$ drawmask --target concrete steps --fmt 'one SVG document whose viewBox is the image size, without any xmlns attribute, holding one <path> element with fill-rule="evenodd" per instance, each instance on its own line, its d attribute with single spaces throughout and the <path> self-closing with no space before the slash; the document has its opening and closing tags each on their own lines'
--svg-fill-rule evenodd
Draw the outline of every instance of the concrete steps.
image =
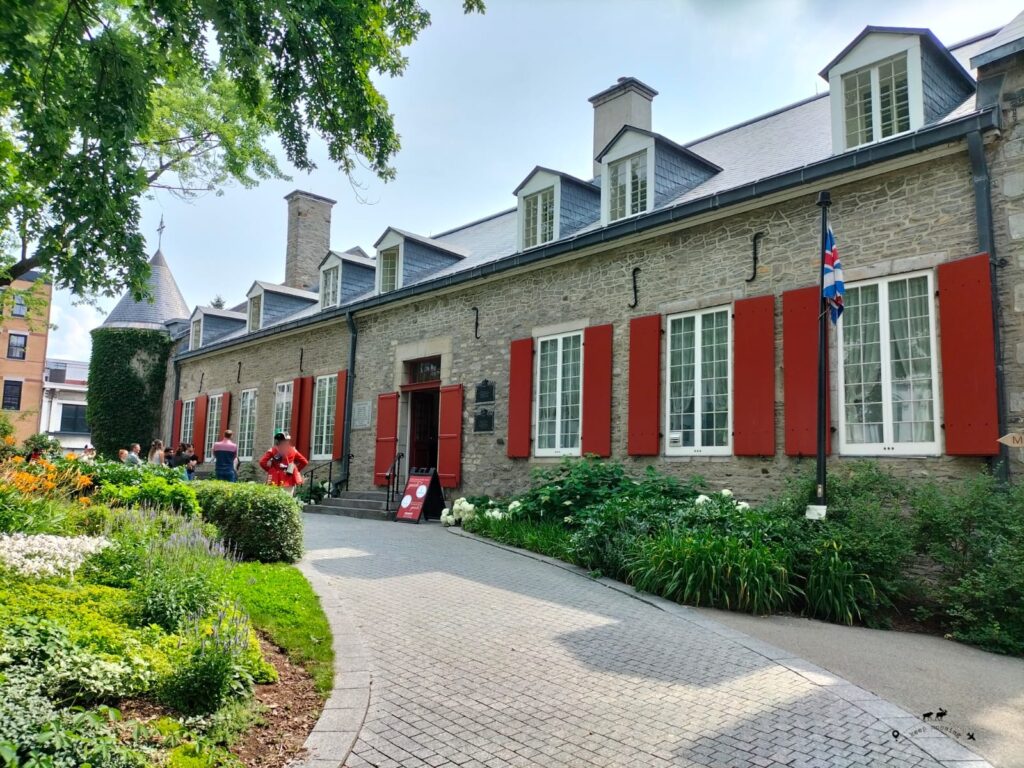
<svg viewBox="0 0 1024 768">
<path fill-rule="evenodd" d="M 392 520 L 394 514 L 387 512 L 387 494 L 383 491 L 352 491 L 343 493 L 337 498 L 324 498 L 318 505 L 309 504 L 304 507 L 305 512 L 320 514 L 337 515 L 363 519 Z"/>
</svg>

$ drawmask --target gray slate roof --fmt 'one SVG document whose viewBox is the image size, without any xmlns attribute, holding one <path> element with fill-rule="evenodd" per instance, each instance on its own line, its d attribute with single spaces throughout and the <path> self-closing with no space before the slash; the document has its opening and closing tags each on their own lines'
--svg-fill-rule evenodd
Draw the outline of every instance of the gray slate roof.
<svg viewBox="0 0 1024 768">
<path fill-rule="evenodd" d="M 970 66 L 976 68 L 996 61 L 1024 50 L 1024 12 L 1022 12 L 988 40 L 983 48 L 970 59 Z"/>
<path fill-rule="evenodd" d="M 136 301 L 129 292 L 122 297 L 104 321 L 102 327 L 140 328 L 160 330 L 166 330 L 169 323 L 176 320 L 187 320 L 191 313 L 161 250 L 158 249 L 149 262 L 151 272 L 147 282 L 150 298 Z"/>
</svg>

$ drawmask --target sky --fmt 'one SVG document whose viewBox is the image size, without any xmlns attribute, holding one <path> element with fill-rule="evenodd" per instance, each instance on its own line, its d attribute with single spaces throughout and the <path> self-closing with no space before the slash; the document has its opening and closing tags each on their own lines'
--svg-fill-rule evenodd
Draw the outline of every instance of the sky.
<svg viewBox="0 0 1024 768">
<path fill-rule="evenodd" d="M 367 252 L 389 225 L 429 236 L 513 206 L 515 186 L 538 164 L 586 178 L 591 176 L 592 108 L 587 99 L 624 76 L 635 76 L 660 92 L 653 102 L 653 128 L 681 144 L 828 89 L 816 73 L 867 25 L 928 27 L 947 45 L 1006 24 L 1022 9 L 1011 0 L 861 0 L 855 3 L 827 3 L 820 0 L 487 0 L 487 14 L 463 15 L 460 0 L 420 0 L 432 15 L 432 24 L 407 51 L 409 66 L 402 77 L 377 80 L 396 118 L 403 148 L 393 162 L 398 177 L 385 184 L 360 167 L 351 180 L 330 163 L 321 141 L 312 146 L 318 168 L 310 173 L 294 171 L 277 151 L 290 180 L 273 180 L 250 190 L 237 185 L 186 202 L 162 192 L 143 202 L 142 228 L 151 254 L 158 246 L 157 228 L 163 216 L 162 250 L 189 305 L 208 304 L 218 293 L 231 305 L 241 301 L 254 280 L 283 281 L 287 208 L 283 197 L 297 187 L 337 200 L 332 217 L 332 247 L 341 251 L 360 244 Z M 66 292 L 55 294 L 48 356 L 87 360 L 92 330 L 117 301 L 102 299 L 93 306 L 76 304 Z"/>
</svg>

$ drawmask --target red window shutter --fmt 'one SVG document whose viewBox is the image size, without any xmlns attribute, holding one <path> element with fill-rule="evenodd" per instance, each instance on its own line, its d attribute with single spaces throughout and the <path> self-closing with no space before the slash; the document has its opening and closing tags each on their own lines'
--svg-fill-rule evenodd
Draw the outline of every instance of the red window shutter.
<svg viewBox="0 0 1024 768">
<path fill-rule="evenodd" d="M 661 315 L 633 318 L 630 322 L 630 336 L 628 390 L 628 453 L 632 456 L 656 456 L 660 453 L 661 361 Z"/>
<path fill-rule="evenodd" d="M 735 301 L 734 309 L 733 334 L 733 453 L 739 456 L 773 456 L 775 452 L 775 346 L 774 323 L 775 298 L 771 295 Z"/>
<path fill-rule="evenodd" d="M 219 428 L 219 432 L 217 436 L 218 440 L 222 438 L 225 431 L 229 429 L 229 420 L 231 397 L 231 392 L 224 392 L 221 396 L 221 411 Z"/>
<path fill-rule="evenodd" d="M 378 395 L 374 473 L 374 484 L 380 486 L 387 485 L 388 481 L 386 474 L 391 467 L 397 452 L 397 441 L 399 393 L 395 392 Z"/>
<path fill-rule="evenodd" d="M 821 309 L 821 295 L 817 286 L 783 292 L 783 363 L 784 387 L 785 453 L 791 456 L 815 456 L 817 451 L 817 412 L 818 326 Z M 826 430 L 826 453 L 830 452 L 830 430 Z M 826 422 L 830 423 L 830 405 L 826 400 Z"/>
<path fill-rule="evenodd" d="M 526 338 L 510 342 L 510 352 L 508 416 L 507 455 L 513 458 L 525 458 L 530 456 L 533 359 L 533 338 Z"/>
<path fill-rule="evenodd" d="M 439 396 L 439 429 L 437 470 L 441 486 L 447 488 L 457 488 L 461 483 L 462 433 L 463 427 L 463 384 L 441 386 Z"/>
<path fill-rule="evenodd" d="M 343 443 L 346 406 L 348 370 L 341 370 L 337 376 L 336 407 L 334 423 L 333 450 L 332 456 L 334 460 L 341 460 L 344 455 L 344 447 Z"/>
<path fill-rule="evenodd" d="M 612 363 L 613 325 L 588 326 L 584 332 L 583 345 L 582 418 L 581 451 L 584 455 L 591 454 L 608 458 L 611 454 Z"/>
<path fill-rule="evenodd" d="M 302 397 L 302 377 L 293 379 L 292 400 L 292 405 L 289 423 L 289 430 L 294 440 L 298 440 L 301 429 Z"/>
<path fill-rule="evenodd" d="M 312 376 L 301 377 L 302 401 L 298 431 L 298 437 L 294 437 L 296 449 L 304 456 L 309 458 L 311 445 L 313 398 L 314 380 Z M 295 425 L 293 421 L 293 430 L 295 430 Z"/>
<path fill-rule="evenodd" d="M 170 446 L 168 446 L 173 452 L 179 445 L 182 437 L 180 432 L 181 428 L 181 421 L 183 405 L 183 401 L 179 399 L 174 401 L 172 414 L 171 437 Z"/>
<path fill-rule="evenodd" d="M 990 267 L 988 254 L 980 254 L 972 257 L 940 265 L 938 269 L 939 312 L 940 318 L 940 346 L 943 364 L 942 374 L 946 453 L 952 455 L 969 455 L 990 456 L 998 453 L 998 412 L 996 392 L 996 373 Z"/>
<path fill-rule="evenodd" d="M 208 410 L 208 395 L 203 394 L 196 397 L 194 401 L 194 424 L 192 441 L 194 454 L 199 462 L 205 461 L 204 451 L 207 428 Z"/>
</svg>

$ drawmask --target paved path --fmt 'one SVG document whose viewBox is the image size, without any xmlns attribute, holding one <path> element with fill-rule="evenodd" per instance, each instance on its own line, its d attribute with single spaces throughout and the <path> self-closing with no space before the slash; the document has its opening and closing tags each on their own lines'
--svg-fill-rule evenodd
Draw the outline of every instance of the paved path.
<svg viewBox="0 0 1024 768">
<path fill-rule="evenodd" d="M 551 564 L 447 532 L 435 524 L 414 526 L 307 514 L 308 566 L 317 572 L 317 588 L 330 590 L 328 605 L 335 621 L 355 624 L 368 651 L 371 686 L 368 712 L 346 766 L 386 768 L 459 765 L 468 768 L 519 766 L 697 766 L 731 768 L 782 766 L 902 766 L 978 768 L 989 765 L 899 708 L 781 650 L 752 639 L 685 608 L 653 599 L 653 605 Z"/>
</svg>

